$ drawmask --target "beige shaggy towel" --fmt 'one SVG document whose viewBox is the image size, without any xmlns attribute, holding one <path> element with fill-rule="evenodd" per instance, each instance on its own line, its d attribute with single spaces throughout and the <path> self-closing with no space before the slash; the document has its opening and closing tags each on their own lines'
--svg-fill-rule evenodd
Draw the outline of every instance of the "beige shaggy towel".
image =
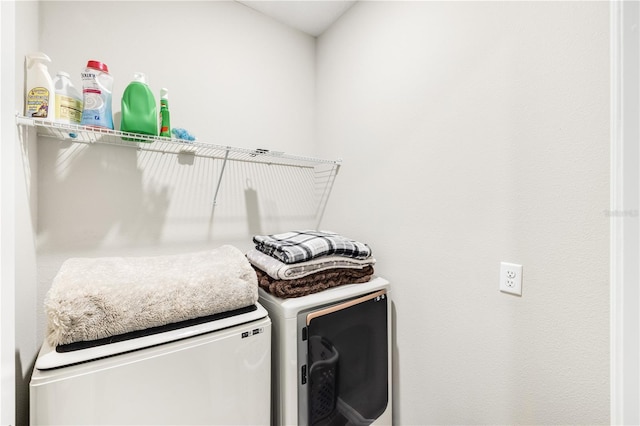
<svg viewBox="0 0 640 426">
<path fill-rule="evenodd" d="M 233 246 L 226 245 L 213 250 L 187 254 L 150 257 L 71 258 L 64 262 L 54 280 L 45 300 L 45 309 L 48 321 L 47 338 L 52 346 L 99 339 L 125 333 L 215 314 L 256 304 L 258 297 L 257 275 L 243 253 Z"/>
</svg>

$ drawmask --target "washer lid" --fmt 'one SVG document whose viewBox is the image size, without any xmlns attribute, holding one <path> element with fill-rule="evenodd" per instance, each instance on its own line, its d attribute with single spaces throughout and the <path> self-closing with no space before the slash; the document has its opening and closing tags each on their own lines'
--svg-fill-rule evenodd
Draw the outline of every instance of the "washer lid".
<svg viewBox="0 0 640 426">
<path fill-rule="evenodd" d="M 198 319 L 156 328 L 151 330 L 151 334 L 140 331 L 92 342 L 80 342 L 56 348 L 51 347 L 45 339 L 35 364 L 35 368 L 39 370 L 48 370 L 128 352 L 217 331 L 261 319 L 267 317 L 268 313 L 260 304 L 256 302 L 255 309 L 252 305 L 249 310 L 245 309 L 240 313 L 224 316 L 228 313 L 219 314 L 218 319 L 207 317 L 208 321 L 202 321 Z"/>
</svg>

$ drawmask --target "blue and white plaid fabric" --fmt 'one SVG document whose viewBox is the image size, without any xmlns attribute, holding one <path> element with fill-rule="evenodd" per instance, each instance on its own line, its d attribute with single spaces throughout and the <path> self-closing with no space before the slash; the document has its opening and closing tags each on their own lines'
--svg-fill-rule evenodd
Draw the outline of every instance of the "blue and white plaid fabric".
<svg viewBox="0 0 640 426">
<path fill-rule="evenodd" d="M 325 255 L 336 255 L 360 259 L 365 259 L 371 256 L 371 250 L 366 244 L 352 240 L 336 233 L 327 231 L 306 230 L 304 231 L 295 231 L 271 235 L 257 235 L 253 237 L 253 241 L 256 245 L 256 249 L 266 254 L 278 259 L 284 263 L 289 264 L 307 261 Z"/>
</svg>

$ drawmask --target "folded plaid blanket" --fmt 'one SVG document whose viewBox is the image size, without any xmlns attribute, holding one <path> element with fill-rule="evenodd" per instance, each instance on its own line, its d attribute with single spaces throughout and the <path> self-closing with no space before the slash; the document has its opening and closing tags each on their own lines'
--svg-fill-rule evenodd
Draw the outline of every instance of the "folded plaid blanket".
<svg viewBox="0 0 640 426">
<path fill-rule="evenodd" d="M 327 231 L 307 230 L 303 231 L 295 231 L 271 235 L 257 235 L 253 237 L 253 241 L 256 245 L 256 249 L 266 254 L 276 258 L 287 264 L 302 262 L 326 255 L 336 255 L 360 259 L 365 259 L 371 255 L 371 250 L 366 244 L 352 240 L 336 233 Z"/>
<path fill-rule="evenodd" d="M 372 256 L 365 259 L 356 259 L 348 257 L 333 255 L 322 256 L 308 261 L 300 262 L 293 264 L 286 264 L 275 258 L 255 249 L 251 249 L 246 253 L 246 257 L 253 266 L 260 269 L 276 280 L 290 280 L 302 278 L 311 274 L 331 269 L 339 268 L 362 269 L 368 266 L 374 265 L 376 261 Z"/>
</svg>

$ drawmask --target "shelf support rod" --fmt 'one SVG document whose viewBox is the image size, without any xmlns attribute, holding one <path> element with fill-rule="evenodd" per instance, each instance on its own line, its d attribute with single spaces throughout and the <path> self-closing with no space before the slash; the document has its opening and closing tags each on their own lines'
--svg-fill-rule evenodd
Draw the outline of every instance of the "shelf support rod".
<svg viewBox="0 0 640 426">
<path fill-rule="evenodd" d="M 225 153 L 225 155 L 220 173 L 215 192 L 214 196 L 213 205 L 215 207 L 217 203 L 217 198 L 219 191 L 221 185 L 222 179 L 225 169 L 229 155 L 229 149 L 227 149 Z"/>
<path fill-rule="evenodd" d="M 320 197 L 318 208 L 317 215 L 316 229 L 320 229 L 320 224 L 324 215 L 325 211 L 332 188 L 340 168 L 340 163 L 333 166 L 330 172 L 329 180 L 328 179 L 323 192 Z"/>
</svg>

